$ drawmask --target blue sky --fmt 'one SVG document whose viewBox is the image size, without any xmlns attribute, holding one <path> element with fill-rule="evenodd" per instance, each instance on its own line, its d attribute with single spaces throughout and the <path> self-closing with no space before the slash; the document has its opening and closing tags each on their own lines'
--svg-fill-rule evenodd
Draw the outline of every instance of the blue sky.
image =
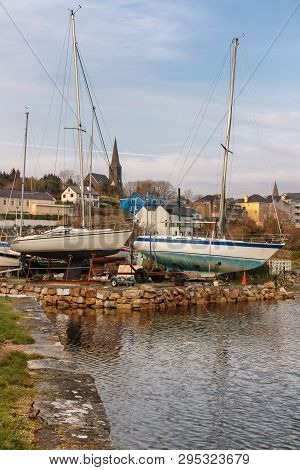
<svg viewBox="0 0 300 470">
<path fill-rule="evenodd" d="M 101 108 L 109 134 L 104 131 L 107 146 L 111 152 L 111 140 L 117 136 L 125 180 L 152 178 L 166 179 L 176 185 L 186 152 L 181 157 L 177 166 L 172 170 L 197 114 L 234 36 L 241 36 L 237 64 L 236 91 L 240 89 L 297 3 L 293 0 L 202 0 L 114 0 L 86 0 L 81 2 L 82 8 L 77 15 L 77 34 L 79 45 Z M 229 173 L 229 194 L 234 196 L 255 193 L 266 194 L 276 178 L 280 191 L 299 191 L 300 149 L 300 27 L 300 8 L 282 34 L 251 81 L 249 91 L 247 87 L 236 102 L 232 148 L 234 152 Z M 24 105 L 30 107 L 30 143 L 27 173 L 39 176 L 45 172 L 70 168 L 78 172 L 77 158 L 73 149 L 75 142 L 73 132 L 62 128 L 75 126 L 74 118 L 63 111 L 60 135 L 58 131 L 61 100 L 45 73 L 8 18 L 0 7 L 0 58 L 1 62 L 0 99 L 2 110 L 0 117 L 0 146 L 2 169 L 20 166 L 24 128 Z M 56 76 L 67 28 L 69 1 L 59 0 L 2 1 L 52 76 Z M 221 153 L 220 143 L 225 141 L 225 128 L 222 124 L 181 183 L 183 189 L 191 188 L 196 193 L 206 194 L 218 191 Z M 229 65 L 227 61 L 202 125 L 181 174 L 183 175 L 226 110 L 229 82 Z M 96 153 L 94 171 L 107 174 L 107 168 L 101 155 Z M 87 102 L 83 106 L 86 127 L 90 125 Z M 58 85 L 62 87 L 64 77 L 62 66 L 57 79 Z M 70 103 L 74 105 L 73 88 L 69 87 Z"/>
</svg>

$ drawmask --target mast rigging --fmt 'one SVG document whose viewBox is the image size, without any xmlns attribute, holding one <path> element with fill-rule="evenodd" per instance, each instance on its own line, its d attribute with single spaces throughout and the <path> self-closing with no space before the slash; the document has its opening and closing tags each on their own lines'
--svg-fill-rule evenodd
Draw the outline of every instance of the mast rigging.
<svg viewBox="0 0 300 470">
<path fill-rule="evenodd" d="M 218 227 L 218 237 L 223 239 L 225 235 L 226 215 L 226 185 L 227 177 L 228 157 L 229 153 L 233 153 L 229 150 L 230 146 L 230 141 L 232 121 L 233 102 L 234 96 L 235 71 L 236 67 L 236 58 L 238 42 L 238 38 L 234 38 L 232 42 L 233 49 L 232 52 L 231 81 L 230 79 L 230 91 L 228 107 L 228 114 L 227 123 L 226 140 L 225 147 L 223 144 L 224 152 L 223 168 L 222 177 L 221 192 L 220 205 Z"/>
</svg>

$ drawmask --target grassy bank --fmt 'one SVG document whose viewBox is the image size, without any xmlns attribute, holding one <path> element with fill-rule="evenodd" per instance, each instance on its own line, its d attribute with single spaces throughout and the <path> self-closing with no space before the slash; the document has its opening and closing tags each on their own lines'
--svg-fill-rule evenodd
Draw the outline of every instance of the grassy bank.
<svg viewBox="0 0 300 470">
<path fill-rule="evenodd" d="M 0 449 L 32 449 L 33 434 L 36 424 L 28 418 L 28 412 L 34 396 L 34 381 L 27 370 L 27 361 L 32 357 L 19 350 L 13 350 L 16 348 L 21 349 L 15 345 L 29 344 L 34 342 L 26 328 L 18 324 L 20 317 L 15 308 L 13 302 L 9 299 L 0 299 Z"/>
</svg>

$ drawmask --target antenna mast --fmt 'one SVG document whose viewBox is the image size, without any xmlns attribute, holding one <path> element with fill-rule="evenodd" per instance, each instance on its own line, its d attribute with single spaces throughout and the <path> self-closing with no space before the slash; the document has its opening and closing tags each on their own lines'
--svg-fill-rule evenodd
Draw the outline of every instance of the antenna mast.
<svg viewBox="0 0 300 470">
<path fill-rule="evenodd" d="M 232 61 L 231 72 L 230 91 L 228 109 L 227 129 L 226 136 L 226 141 L 225 146 L 222 145 L 224 149 L 223 174 L 222 175 L 221 195 L 220 204 L 220 212 L 218 224 L 218 237 L 222 239 L 225 235 L 226 213 L 226 182 L 227 176 L 228 158 L 228 154 L 231 153 L 229 149 L 232 120 L 232 113 L 234 93 L 235 72 L 236 66 L 236 58 L 238 43 L 238 38 L 234 38 L 232 42 L 233 49 L 232 52 Z"/>
</svg>

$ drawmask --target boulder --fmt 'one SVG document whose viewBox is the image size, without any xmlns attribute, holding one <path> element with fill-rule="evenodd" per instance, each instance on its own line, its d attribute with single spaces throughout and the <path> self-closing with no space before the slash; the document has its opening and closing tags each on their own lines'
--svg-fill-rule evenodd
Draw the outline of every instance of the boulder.
<svg viewBox="0 0 300 470">
<path fill-rule="evenodd" d="M 126 303 L 127 304 L 118 304 L 117 308 L 121 310 L 130 311 L 132 310 L 132 306 L 130 304 Z"/>
<path fill-rule="evenodd" d="M 123 297 L 125 297 L 129 299 L 135 299 L 140 297 L 141 295 L 141 290 L 139 289 L 131 289 L 123 291 Z"/>
<path fill-rule="evenodd" d="M 95 300 L 97 292 L 96 291 L 94 288 L 88 288 L 85 292 L 85 296 L 88 298 L 94 298 Z"/>
<path fill-rule="evenodd" d="M 230 295 L 230 290 L 227 288 L 223 288 L 223 293 L 224 297 L 228 298 Z"/>
<path fill-rule="evenodd" d="M 104 308 L 116 308 L 116 304 L 115 301 L 106 300 L 105 302 L 104 300 Z"/>
<path fill-rule="evenodd" d="M 105 292 L 100 292 L 98 291 L 96 295 L 96 298 L 100 300 L 104 300 L 102 301 L 109 299 L 111 293 L 109 291 L 107 292 L 103 291 Z"/>
<path fill-rule="evenodd" d="M 71 296 L 75 297 L 79 297 L 80 295 L 80 287 L 73 287 L 72 289 L 71 287 L 70 294 Z"/>
<path fill-rule="evenodd" d="M 143 295 L 144 299 L 145 298 L 151 299 L 156 297 L 156 292 L 145 291 Z"/>
<path fill-rule="evenodd" d="M 71 289 L 67 288 L 57 288 L 57 295 L 62 296 L 69 296 L 70 294 Z"/>
<path fill-rule="evenodd" d="M 230 291 L 230 298 L 233 299 L 237 299 L 239 295 L 239 291 L 236 289 L 234 289 Z"/>
<path fill-rule="evenodd" d="M 110 300 L 117 300 L 121 298 L 120 294 L 116 292 L 114 292 L 110 294 L 109 299 Z"/>
<path fill-rule="evenodd" d="M 286 295 L 288 299 L 294 299 L 295 297 L 295 293 L 290 291 L 289 293 L 288 291 Z"/>
<path fill-rule="evenodd" d="M 269 282 L 264 283 L 263 287 L 267 289 L 275 289 L 275 283 L 272 281 L 267 281 Z"/>
<path fill-rule="evenodd" d="M 148 285 L 147 285 L 143 287 L 144 291 L 147 292 L 155 293 L 156 291 L 152 286 Z"/>
</svg>

